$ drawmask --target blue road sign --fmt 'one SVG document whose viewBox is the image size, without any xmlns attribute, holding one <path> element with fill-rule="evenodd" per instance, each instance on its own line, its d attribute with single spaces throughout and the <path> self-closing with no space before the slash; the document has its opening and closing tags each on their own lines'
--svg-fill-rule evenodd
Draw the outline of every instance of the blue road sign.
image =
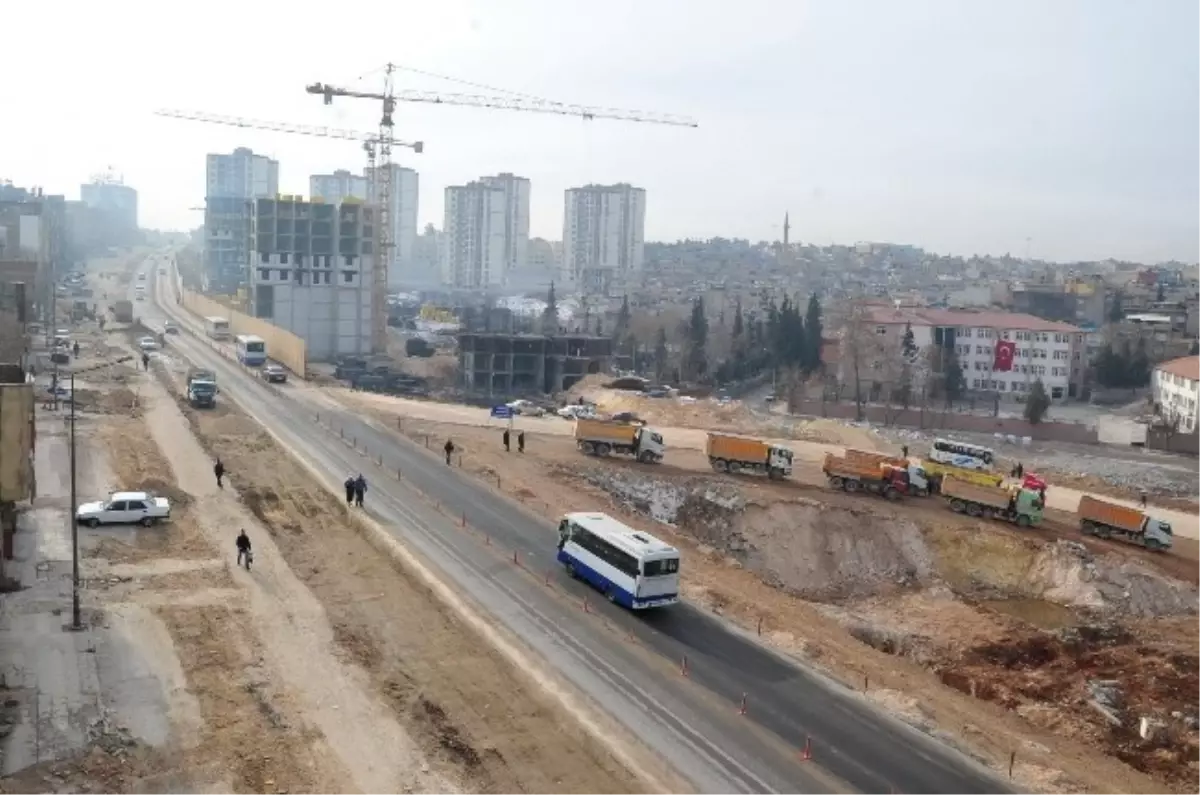
<svg viewBox="0 0 1200 795">
<path fill-rule="evenodd" d="M 492 406 L 491 413 L 491 417 L 495 418 L 510 419 L 512 418 L 512 409 L 506 405 Z"/>
</svg>

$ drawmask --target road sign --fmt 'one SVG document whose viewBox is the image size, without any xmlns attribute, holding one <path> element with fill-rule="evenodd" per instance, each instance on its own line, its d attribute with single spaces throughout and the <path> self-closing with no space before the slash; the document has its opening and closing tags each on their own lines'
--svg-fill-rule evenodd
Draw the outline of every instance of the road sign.
<svg viewBox="0 0 1200 795">
<path fill-rule="evenodd" d="M 512 419 L 512 408 L 506 405 L 492 406 L 491 413 L 491 417 L 495 418 L 508 419 Z"/>
</svg>

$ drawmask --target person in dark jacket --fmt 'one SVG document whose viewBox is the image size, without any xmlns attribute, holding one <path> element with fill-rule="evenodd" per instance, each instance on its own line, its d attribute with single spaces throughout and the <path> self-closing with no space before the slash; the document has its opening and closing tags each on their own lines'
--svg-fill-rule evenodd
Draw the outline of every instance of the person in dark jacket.
<svg viewBox="0 0 1200 795">
<path fill-rule="evenodd" d="M 347 505 L 351 505 L 354 501 L 355 493 L 355 479 L 353 476 L 349 476 L 344 483 L 346 502 Z"/>
<path fill-rule="evenodd" d="M 354 481 L 354 491 L 355 505 L 358 507 L 362 507 L 365 494 L 367 490 L 367 483 L 361 472 Z"/>
<path fill-rule="evenodd" d="M 453 441 L 448 439 L 444 447 L 445 455 L 445 461 L 447 466 L 451 465 L 451 458 L 455 448 Z"/>
<path fill-rule="evenodd" d="M 510 432 L 508 429 L 504 429 L 502 436 L 502 442 L 506 452 L 510 452 L 511 449 L 510 444 Z"/>
<path fill-rule="evenodd" d="M 213 469 L 217 484 L 219 488 L 223 488 L 222 479 L 225 473 L 225 468 L 222 461 L 218 458 Z"/>
<path fill-rule="evenodd" d="M 236 539 L 237 555 L 237 565 L 241 565 L 243 557 L 248 557 L 251 553 L 251 541 L 243 528 Z"/>
<path fill-rule="evenodd" d="M 517 439 L 518 451 L 522 454 L 525 450 L 525 434 L 523 430 L 518 433 Z"/>
</svg>

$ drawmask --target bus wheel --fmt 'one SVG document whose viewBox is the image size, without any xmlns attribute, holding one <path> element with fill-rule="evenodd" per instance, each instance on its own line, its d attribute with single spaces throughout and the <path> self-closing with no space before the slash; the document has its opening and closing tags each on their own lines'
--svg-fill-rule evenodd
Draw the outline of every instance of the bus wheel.
<svg viewBox="0 0 1200 795">
<path fill-rule="evenodd" d="M 605 592 L 605 595 L 609 601 L 615 604 L 617 603 L 617 592 L 610 583 Z"/>
<path fill-rule="evenodd" d="M 573 563 L 569 562 L 565 566 L 566 571 L 570 577 L 577 579 L 578 577 L 576 569 Z"/>
</svg>

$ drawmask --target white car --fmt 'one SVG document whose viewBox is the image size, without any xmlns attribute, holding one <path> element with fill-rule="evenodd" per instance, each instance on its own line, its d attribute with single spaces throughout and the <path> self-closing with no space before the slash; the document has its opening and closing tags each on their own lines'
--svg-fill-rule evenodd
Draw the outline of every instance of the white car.
<svg viewBox="0 0 1200 795">
<path fill-rule="evenodd" d="M 569 420 L 573 420 L 581 418 L 593 418 L 597 415 L 595 409 L 592 405 L 584 404 L 572 404 L 561 408 L 557 412 L 558 416 Z"/>
<path fill-rule="evenodd" d="M 545 411 L 542 407 L 528 400 L 522 399 L 510 401 L 507 405 L 513 414 L 527 416 L 540 417 L 544 415 Z"/>
<path fill-rule="evenodd" d="M 170 505 L 167 498 L 154 496 L 146 492 L 113 492 L 107 501 L 90 502 L 79 505 L 76 511 L 76 522 L 94 528 L 102 524 L 140 524 L 148 527 L 158 521 L 170 519 Z"/>
<path fill-rule="evenodd" d="M 153 337 L 145 336 L 138 339 L 137 344 L 140 350 L 144 352 L 151 352 L 159 350 L 159 346 L 156 340 Z"/>
</svg>

